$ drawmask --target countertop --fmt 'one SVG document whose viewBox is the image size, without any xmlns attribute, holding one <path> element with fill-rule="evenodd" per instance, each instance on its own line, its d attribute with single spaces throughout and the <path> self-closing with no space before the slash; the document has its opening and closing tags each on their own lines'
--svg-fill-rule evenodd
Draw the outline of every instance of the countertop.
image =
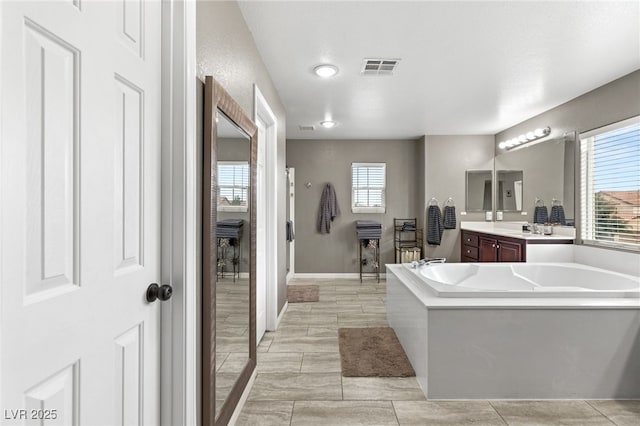
<svg viewBox="0 0 640 426">
<path fill-rule="evenodd" d="M 526 233 L 522 231 L 522 226 L 527 222 L 475 222 L 463 221 L 461 224 L 461 229 L 471 231 L 489 234 L 498 236 L 502 236 L 538 242 L 545 241 L 555 241 L 560 242 L 573 241 L 575 238 L 575 228 L 571 227 L 557 226 L 553 226 L 553 235 L 533 234 L 532 232 Z"/>
</svg>

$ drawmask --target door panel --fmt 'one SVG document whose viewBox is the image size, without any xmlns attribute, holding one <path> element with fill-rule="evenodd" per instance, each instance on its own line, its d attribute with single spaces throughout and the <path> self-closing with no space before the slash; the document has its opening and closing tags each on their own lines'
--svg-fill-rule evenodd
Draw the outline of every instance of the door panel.
<svg viewBox="0 0 640 426">
<path fill-rule="evenodd" d="M 499 249 L 498 252 L 498 262 L 522 262 L 522 248 L 521 244 L 500 240 L 498 240 Z"/>
<path fill-rule="evenodd" d="M 491 239 L 480 237 L 479 240 L 479 257 L 478 262 L 497 262 L 496 245 L 496 239 Z"/>
<path fill-rule="evenodd" d="M 159 303 L 147 304 L 143 296 L 149 283 L 159 281 L 160 185 L 160 55 L 161 27 L 160 2 L 122 1 L 94 1 L 0 2 L 2 54 L 0 137 L 1 285 L 0 343 L 3 355 L 0 364 L 2 407 L 11 410 L 34 408 L 56 410 L 55 424 L 159 424 Z M 8 424 L 22 424 L 22 420 L 5 419 Z"/>
</svg>

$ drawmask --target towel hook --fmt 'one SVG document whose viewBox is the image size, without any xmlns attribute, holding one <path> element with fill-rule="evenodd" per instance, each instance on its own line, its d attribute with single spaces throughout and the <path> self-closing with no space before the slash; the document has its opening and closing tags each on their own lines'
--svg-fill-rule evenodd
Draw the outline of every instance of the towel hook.
<svg viewBox="0 0 640 426">
<path fill-rule="evenodd" d="M 307 182 L 306 184 L 305 182 L 305 187 L 308 189 L 312 187 L 312 183 L 311 182 Z"/>
<path fill-rule="evenodd" d="M 452 197 L 450 197 L 446 200 L 445 205 L 448 206 L 455 206 L 455 203 Z"/>
<path fill-rule="evenodd" d="M 434 205 L 438 205 L 438 201 L 436 197 L 432 197 L 429 202 L 428 205 L 430 206 Z"/>
</svg>

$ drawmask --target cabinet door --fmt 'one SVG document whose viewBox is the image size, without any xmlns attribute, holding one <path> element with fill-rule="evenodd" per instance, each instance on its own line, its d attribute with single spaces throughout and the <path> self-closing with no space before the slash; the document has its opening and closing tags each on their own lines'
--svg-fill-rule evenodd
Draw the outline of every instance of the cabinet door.
<svg viewBox="0 0 640 426">
<path fill-rule="evenodd" d="M 479 255 L 478 262 L 497 262 L 497 240 L 491 238 L 479 237 Z"/>
<path fill-rule="evenodd" d="M 522 245 L 518 243 L 503 241 L 498 240 L 498 262 L 522 262 Z"/>
</svg>

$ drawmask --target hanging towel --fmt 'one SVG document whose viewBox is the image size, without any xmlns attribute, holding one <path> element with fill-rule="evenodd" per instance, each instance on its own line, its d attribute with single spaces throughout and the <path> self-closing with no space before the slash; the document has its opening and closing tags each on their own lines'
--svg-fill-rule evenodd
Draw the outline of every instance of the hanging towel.
<svg viewBox="0 0 640 426">
<path fill-rule="evenodd" d="M 327 183 L 323 191 L 320 202 L 320 206 L 318 220 L 318 231 L 322 234 L 330 233 L 330 227 L 331 223 L 340 213 L 340 212 L 334 187 L 331 183 Z"/>
<path fill-rule="evenodd" d="M 455 229 L 456 227 L 456 217 L 455 206 L 446 206 L 445 205 L 443 214 L 444 218 L 443 221 L 443 225 L 444 229 Z"/>
<path fill-rule="evenodd" d="M 558 223 L 562 225 L 566 225 L 565 213 L 564 212 L 563 206 L 559 205 L 554 205 L 556 206 L 552 206 L 550 215 L 549 222 L 554 224 Z"/>
<path fill-rule="evenodd" d="M 286 239 L 289 243 L 290 242 L 294 241 L 295 236 L 294 234 L 294 230 L 293 223 L 291 220 L 287 220 L 286 225 Z"/>
<path fill-rule="evenodd" d="M 442 214 L 439 206 L 435 205 L 429 205 L 427 212 L 427 243 L 434 245 L 440 245 L 441 239 L 443 232 Z"/>
<path fill-rule="evenodd" d="M 536 206 L 534 210 L 534 223 L 539 224 L 543 224 L 548 222 L 548 211 L 546 206 Z"/>
</svg>

